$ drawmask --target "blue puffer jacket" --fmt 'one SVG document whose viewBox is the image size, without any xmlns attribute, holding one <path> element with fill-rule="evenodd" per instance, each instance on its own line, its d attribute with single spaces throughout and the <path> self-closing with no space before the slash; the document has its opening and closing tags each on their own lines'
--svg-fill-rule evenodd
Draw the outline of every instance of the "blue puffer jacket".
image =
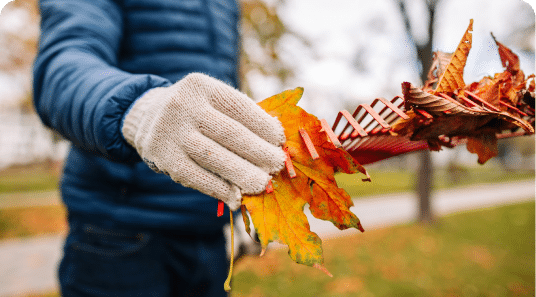
<svg viewBox="0 0 536 297">
<path fill-rule="evenodd" d="M 120 131 L 122 118 L 131 104 L 148 89 L 170 85 L 191 72 L 202 72 L 237 86 L 238 35 L 239 7 L 233 0 L 41 0 L 41 35 L 38 54 L 34 67 L 34 99 L 36 108 L 44 124 L 59 132 L 74 144 L 68 156 L 61 185 L 62 196 L 70 214 L 100 220 L 103 225 L 179 229 L 198 233 L 219 231 L 228 218 L 216 216 L 217 200 L 175 183 L 166 175 L 154 173 L 140 159 L 135 150 L 123 139 Z"/>
</svg>

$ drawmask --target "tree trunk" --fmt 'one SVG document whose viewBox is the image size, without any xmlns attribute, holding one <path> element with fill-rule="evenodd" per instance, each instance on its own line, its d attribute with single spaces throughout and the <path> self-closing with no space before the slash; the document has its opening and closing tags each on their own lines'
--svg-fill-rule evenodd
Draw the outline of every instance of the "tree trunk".
<svg viewBox="0 0 536 297">
<path fill-rule="evenodd" d="M 433 219 L 433 215 L 431 209 L 431 196 L 433 168 L 431 154 L 429 150 L 424 150 L 419 153 L 420 165 L 418 173 L 417 186 L 416 188 L 419 201 L 419 215 L 418 219 L 422 222 L 431 222 Z"/>
<path fill-rule="evenodd" d="M 433 172 L 432 159 L 429 149 L 419 153 L 419 159 L 420 163 L 418 173 L 416 184 L 416 190 L 419 201 L 419 221 L 424 222 L 431 222 L 433 219 L 433 215 L 431 209 L 431 196 Z M 434 31 L 435 10 L 437 2 L 436 0 L 427 0 L 426 5 L 429 13 L 428 32 L 428 39 L 426 43 L 422 44 L 417 44 L 414 40 L 418 58 L 422 66 L 421 73 L 421 80 L 424 84 L 427 78 L 428 71 L 431 65 L 433 55 L 432 50 L 432 46 Z M 403 0 L 398 0 L 399 8 L 404 20 L 406 29 L 410 37 L 411 35 L 411 25 L 407 11 Z"/>
<path fill-rule="evenodd" d="M 420 167 L 418 172 L 417 187 L 417 191 L 419 202 L 419 221 L 424 222 L 429 222 L 433 221 L 433 216 L 431 208 L 431 195 L 433 175 L 432 157 L 429 149 L 424 151 L 420 152 Z M 428 72 L 432 62 L 432 44 L 434 33 L 433 27 L 434 23 L 435 9 L 436 1 L 429 1 L 427 4 L 429 14 L 428 33 L 428 41 L 423 46 L 417 46 L 417 53 L 422 65 L 421 74 L 421 80 L 423 83 L 426 81 Z"/>
</svg>

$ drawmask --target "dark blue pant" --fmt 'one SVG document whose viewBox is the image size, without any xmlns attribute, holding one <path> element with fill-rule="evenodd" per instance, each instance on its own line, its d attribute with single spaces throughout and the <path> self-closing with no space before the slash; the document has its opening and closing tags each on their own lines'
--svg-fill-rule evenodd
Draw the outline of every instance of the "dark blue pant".
<svg viewBox="0 0 536 297">
<path fill-rule="evenodd" d="M 155 231 L 117 230 L 99 227 L 88 220 L 81 221 L 70 218 L 70 231 L 65 243 L 64 254 L 59 270 L 59 274 L 62 296 L 186 296 L 227 296 L 223 289 L 223 285 L 226 278 L 228 263 L 225 250 L 225 240 L 222 232 L 208 236 L 191 234 L 186 235 L 179 232 Z"/>
</svg>

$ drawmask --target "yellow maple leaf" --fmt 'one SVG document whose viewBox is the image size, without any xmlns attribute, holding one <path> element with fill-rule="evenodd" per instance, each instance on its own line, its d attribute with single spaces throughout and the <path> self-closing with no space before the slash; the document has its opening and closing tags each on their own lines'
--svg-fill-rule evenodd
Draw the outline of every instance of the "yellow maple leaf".
<svg viewBox="0 0 536 297">
<path fill-rule="evenodd" d="M 264 250 L 269 243 L 274 241 L 288 245 L 290 256 L 295 262 L 318 268 L 329 274 L 323 266 L 322 242 L 318 235 L 311 231 L 307 218 L 303 211 L 306 204 L 308 204 L 312 214 L 317 218 L 331 221 L 338 229 L 355 228 L 364 231 L 359 220 L 349 209 L 353 204 L 350 196 L 342 189 L 338 187 L 334 178 L 334 172 L 356 173 L 360 172 L 368 176 L 365 169 L 343 149 L 336 146 L 330 141 L 319 120 L 296 105 L 303 93 L 303 88 L 296 88 L 271 97 L 259 103 L 265 111 L 279 119 L 283 125 L 287 141 L 284 146 L 290 157 L 295 173 L 293 178 L 288 171 L 284 170 L 272 178 L 273 191 L 250 196 L 244 196 L 242 201 L 245 224 L 249 227 L 249 219 L 244 209 L 247 209 Z M 310 139 L 316 153 L 314 159 L 302 136 L 304 131 Z"/>
</svg>

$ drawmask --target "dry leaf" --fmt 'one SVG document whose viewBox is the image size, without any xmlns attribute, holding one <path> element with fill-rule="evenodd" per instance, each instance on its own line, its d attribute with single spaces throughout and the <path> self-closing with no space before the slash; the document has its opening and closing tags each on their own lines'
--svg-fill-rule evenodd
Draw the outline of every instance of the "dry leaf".
<svg viewBox="0 0 536 297">
<path fill-rule="evenodd" d="M 476 153 L 478 156 L 478 163 L 483 164 L 489 159 L 498 155 L 497 138 L 495 133 L 488 133 L 486 134 L 482 134 L 477 137 L 469 137 L 467 140 L 467 144 L 466 146 L 468 151 L 472 153 Z"/>
<path fill-rule="evenodd" d="M 491 35 L 493 39 L 496 43 L 498 47 L 499 55 L 501 59 L 502 65 L 504 67 L 506 67 L 506 71 L 511 72 L 509 73 L 516 74 L 520 69 L 520 64 L 518 56 L 514 53 L 507 47 L 502 44 L 503 43 L 498 42 L 493 34 L 491 34 Z"/>
<path fill-rule="evenodd" d="M 497 143 L 488 141 L 478 146 L 474 143 L 484 140 L 480 135 L 487 134 L 495 134 L 513 127 L 520 127 L 530 134 L 534 133 L 534 129 L 530 123 L 505 111 L 494 111 L 486 110 L 480 107 L 468 107 L 453 99 L 446 96 L 442 97 L 428 93 L 414 86 L 406 81 L 402 86 L 405 103 L 412 108 L 408 113 L 409 119 L 398 121 L 393 127 L 393 133 L 404 136 L 409 136 L 411 140 L 427 140 L 431 150 L 438 150 L 441 146 L 455 145 L 444 139 L 457 141 L 461 137 L 470 137 L 473 143 L 471 152 L 479 153 L 479 161 L 484 162 L 495 155 L 491 153 L 497 150 L 491 147 Z M 433 118 L 425 118 L 413 110 L 422 110 L 430 114 Z"/>
<path fill-rule="evenodd" d="M 480 84 L 477 84 L 477 88 L 473 92 L 485 101 L 489 103 L 493 106 L 497 108 L 501 108 L 500 102 L 501 94 L 501 86 L 504 82 L 501 80 L 492 80 L 488 78 L 483 78 Z"/>
<path fill-rule="evenodd" d="M 450 94 L 465 87 L 463 76 L 464 69 L 468 55 L 472 45 L 472 33 L 473 19 L 471 19 L 468 27 L 464 35 L 452 57 L 446 69 L 440 79 L 437 87 L 434 93 L 446 93 Z"/>
<path fill-rule="evenodd" d="M 497 154 L 497 139 L 496 134 L 508 130 L 513 131 L 521 127 L 527 134 L 534 134 L 534 93 L 529 90 L 534 88 L 534 75 L 529 76 L 526 80 L 519 66 L 519 59 L 516 54 L 493 38 L 497 44 L 502 63 L 506 70 L 491 77 L 485 77 L 479 81 L 466 86 L 463 81 L 463 71 L 471 45 L 471 33 L 473 21 L 471 20 L 469 26 L 438 83 L 435 91 L 426 92 L 435 82 L 438 78 L 432 73 L 441 71 L 440 60 L 444 60 L 445 54 L 435 55 L 429 78 L 422 90 L 406 82 L 402 84 L 404 104 L 410 119 L 400 120 L 393 126 L 392 135 L 407 136 L 411 141 L 426 140 L 430 149 L 438 150 L 443 146 L 453 147 L 461 139 L 467 139 L 468 143 L 467 147 L 470 152 L 478 154 L 480 164 Z M 526 121 L 522 118 L 527 117 L 530 121 Z"/>
<path fill-rule="evenodd" d="M 423 88 L 425 90 L 432 89 L 434 84 L 438 82 L 440 78 L 446 70 L 452 58 L 453 54 L 451 53 L 446 53 L 441 51 L 437 51 L 433 53 L 433 58 L 431 67 L 427 76 L 427 80 Z"/>
</svg>

